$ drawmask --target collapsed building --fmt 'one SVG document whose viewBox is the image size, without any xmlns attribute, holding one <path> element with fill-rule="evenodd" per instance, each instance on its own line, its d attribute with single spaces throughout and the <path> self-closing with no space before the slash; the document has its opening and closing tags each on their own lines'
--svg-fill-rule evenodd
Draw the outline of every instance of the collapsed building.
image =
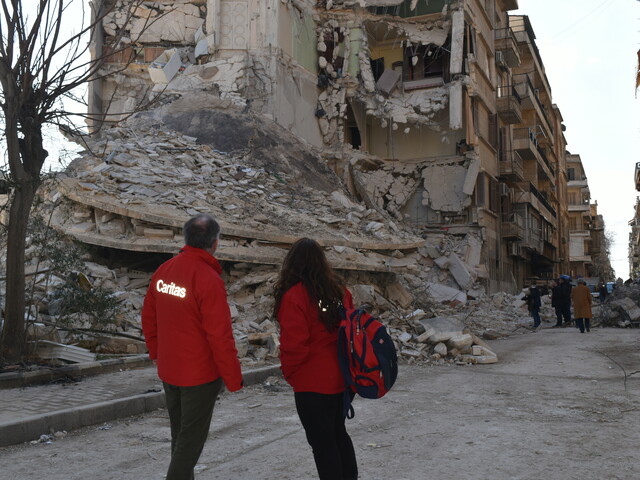
<svg viewBox="0 0 640 480">
<path fill-rule="evenodd" d="M 204 91 L 222 101 L 200 106 L 208 110 L 245 112 L 246 116 L 273 122 L 319 150 L 320 159 L 337 173 L 352 194 L 368 207 L 418 229 L 418 234 L 472 235 L 482 240 L 478 272 L 487 291 L 518 291 L 529 278 L 550 278 L 569 271 L 569 232 L 566 189 L 567 179 L 564 127 L 559 108 L 553 103 L 550 87 L 528 17 L 507 13 L 518 8 L 516 0 L 481 1 L 477 0 L 196 0 L 143 2 L 129 19 L 121 13 L 131 2 L 118 0 L 92 45 L 93 55 L 109 55 L 106 71 L 118 72 L 91 84 L 89 110 L 96 124 L 117 121 L 147 98 L 185 98 Z M 235 133 L 212 121 L 203 129 L 196 126 L 182 131 L 202 141 L 212 141 L 216 149 L 227 151 L 225 144 Z M 116 50 L 105 49 L 102 42 L 124 32 L 123 41 Z M 167 112 L 167 124 L 174 126 Z"/>
<path fill-rule="evenodd" d="M 111 7 L 93 38 L 91 54 L 107 58 L 102 76 L 89 85 L 89 111 L 94 137 L 80 141 L 86 150 L 45 193 L 49 223 L 84 244 L 122 254 L 128 252 L 165 259 L 181 246 L 181 228 L 186 218 L 201 211 L 214 214 L 223 228 L 218 256 L 225 266 L 237 339 L 246 340 L 245 363 L 277 355 L 277 337 L 270 313 L 270 293 L 286 249 L 300 236 L 313 237 L 324 246 L 332 264 L 347 278 L 358 303 L 367 304 L 387 321 L 404 357 L 417 359 L 476 354 L 463 361 L 494 361 L 481 340 L 513 332 L 529 321 L 520 298 L 485 293 L 518 292 L 530 277 L 549 277 L 569 270 L 566 148 L 560 111 L 554 103 L 528 17 L 507 14 L 518 7 L 516 0 L 194 0 L 141 2 L 129 16 L 122 13 L 132 3 L 128 0 L 94 1 L 94 10 Z M 132 318 L 140 309 L 146 275 L 126 268 L 92 279 L 125 289 Z M 115 35 L 123 40 L 115 49 L 105 47 Z M 495 306 L 508 307 L 508 315 L 494 315 Z M 154 105 L 128 118 L 150 99 Z M 453 326 L 441 318 L 458 318 Z M 127 324 L 137 329 L 135 317 Z"/>
</svg>

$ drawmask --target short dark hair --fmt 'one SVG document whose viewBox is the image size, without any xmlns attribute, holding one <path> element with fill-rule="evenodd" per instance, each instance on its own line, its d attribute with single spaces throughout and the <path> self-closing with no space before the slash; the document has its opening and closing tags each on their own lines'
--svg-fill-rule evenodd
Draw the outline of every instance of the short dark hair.
<svg viewBox="0 0 640 480">
<path fill-rule="evenodd" d="M 196 248 L 205 249 L 211 248 L 219 236 L 220 231 L 220 227 L 216 220 L 211 216 L 207 214 L 198 214 L 187 221 L 183 227 L 183 231 L 186 245 Z"/>
</svg>

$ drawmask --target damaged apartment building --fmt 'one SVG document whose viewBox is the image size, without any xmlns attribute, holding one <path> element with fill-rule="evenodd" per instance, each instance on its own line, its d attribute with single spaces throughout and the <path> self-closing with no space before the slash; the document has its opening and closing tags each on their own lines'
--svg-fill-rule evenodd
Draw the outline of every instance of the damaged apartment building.
<svg viewBox="0 0 640 480">
<path fill-rule="evenodd" d="M 375 221 L 396 236 L 388 222 L 405 225 L 423 239 L 457 236 L 478 247 L 478 257 L 471 267 L 488 292 L 518 290 L 532 278 L 550 278 L 569 271 L 569 214 L 567 208 L 566 143 L 560 110 L 555 105 L 528 16 L 508 14 L 519 7 L 517 0 L 196 0 L 142 2 L 129 17 L 123 13 L 130 1 L 115 0 L 115 8 L 106 16 L 92 46 L 94 55 L 110 54 L 106 69 L 114 74 L 90 85 L 90 112 L 110 123 L 120 120 L 123 112 L 132 112 L 144 99 L 155 98 L 164 110 L 163 120 L 172 125 L 185 115 L 179 103 L 167 107 L 174 98 L 215 98 L 190 107 L 208 111 L 181 131 L 226 153 L 234 148 L 232 139 L 245 133 L 224 121 L 228 112 L 276 125 L 318 152 L 318 158 L 336 173 L 354 198 L 382 216 Z M 107 51 L 102 43 L 125 32 L 118 49 Z M 254 136 L 247 134 L 247 149 L 253 145 Z M 281 156 L 267 161 L 291 161 Z M 94 1 L 94 8 L 105 7 L 102 2 Z"/>
</svg>

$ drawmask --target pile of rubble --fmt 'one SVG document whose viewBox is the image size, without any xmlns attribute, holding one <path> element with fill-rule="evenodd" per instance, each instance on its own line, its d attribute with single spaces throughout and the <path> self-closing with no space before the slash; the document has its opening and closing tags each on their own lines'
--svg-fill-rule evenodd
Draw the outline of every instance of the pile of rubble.
<svg viewBox="0 0 640 480">
<path fill-rule="evenodd" d="M 187 218 L 201 211 L 215 215 L 222 227 L 222 235 L 217 256 L 223 265 L 236 338 L 243 365 L 250 366 L 276 361 L 279 353 L 278 329 L 273 317 L 273 287 L 282 261 L 290 245 L 301 236 L 313 237 L 324 247 L 331 264 L 343 275 L 358 305 L 364 305 L 388 325 L 402 359 L 408 362 L 450 362 L 477 363 L 497 361 L 482 340 L 526 331 L 531 322 L 521 299 L 503 293 L 488 298 L 479 282 L 487 274 L 481 262 L 482 241 L 478 234 L 450 235 L 443 231 L 422 237 L 405 224 L 395 221 L 386 210 L 352 195 L 309 145 L 302 145 L 277 127 L 239 112 L 203 109 L 191 99 L 164 106 L 165 114 L 147 112 L 119 127 L 106 130 L 100 138 L 85 139 L 86 149 L 67 171 L 43 186 L 37 213 L 54 228 L 97 252 L 107 246 L 113 258 L 128 256 L 111 269 L 96 255 L 86 256 L 82 274 L 88 287 L 111 291 L 123 307 L 121 316 L 104 335 L 85 313 L 75 313 L 74 328 L 62 330 L 35 326 L 55 323 L 55 303 L 50 301 L 52 291 L 68 280 L 63 273 L 46 273 L 48 265 L 35 248 L 27 250 L 28 267 L 33 275 L 38 308 L 30 311 L 33 334 L 53 342 L 78 343 L 102 354 L 144 353 L 139 315 L 150 276 L 160 257 L 167 258 L 182 246 L 182 225 Z M 222 139 L 203 126 L 213 119 L 219 129 L 223 118 L 227 131 L 238 131 L 231 139 Z M 391 189 L 411 189 L 404 181 Z M 217 149 L 224 140 L 230 151 Z M 144 261 L 155 257 L 155 266 Z"/>
<path fill-rule="evenodd" d="M 640 285 L 634 284 L 624 285 L 620 279 L 612 293 L 608 295 L 605 302 L 596 306 L 593 310 L 593 320 L 595 326 L 614 327 L 626 328 L 640 326 Z"/>
<path fill-rule="evenodd" d="M 369 272 L 342 271 L 357 305 L 363 305 L 386 324 L 395 342 L 402 361 L 410 363 L 491 363 L 497 360 L 483 340 L 527 332 L 531 324 L 522 295 L 514 296 L 502 293 L 466 301 L 451 299 L 444 300 L 428 296 L 412 296 L 402 287 L 403 277 Z M 35 295 L 40 309 L 31 311 L 31 334 L 33 338 L 82 346 L 100 354 L 139 354 L 145 352 L 140 323 L 140 312 L 151 274 L 123 267 L 112 269 L 91 261 L 85 261 L 83 273 L 93 287 L 113 291 L 123 308 L 121 318 L 105 332 L 91 332 L 96 328 L 83 313 L 77 313 L 72 328 L 60 329 L 47 326 L 55 323 L 50 301 L 51 292 L 67 279 L 40 273 L 35 275 Z M 233 328 L 242 364 L 248 367 L 277 362 L 279 353 L 278 327 L 272 316 L 273 304 L 273 287 L 277 277 L 277 266 L 225 262 L 225 278 L 233 321 Z M 551 308 L 545 298 L 542 317 L 552 318 Z M 31 256 L 28 270 L 33 273 L 36 259 Z M 46 264 L 40 263 L 40 270 L 46 271 Z"/>
</svg>

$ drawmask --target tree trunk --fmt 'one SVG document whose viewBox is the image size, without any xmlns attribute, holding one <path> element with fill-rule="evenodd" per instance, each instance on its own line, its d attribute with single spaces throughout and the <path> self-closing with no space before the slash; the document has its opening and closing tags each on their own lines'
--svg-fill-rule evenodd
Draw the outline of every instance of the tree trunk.
<svg viewBox="0 0 640 480">
<path fill-rule="evenodd" d="M 5 318 L 0 347 L 4 360 L 11 362 L 21 361 L 25 353 L 26 347 L 25 322 L 25 251 L 27 228 L 29 215 L 40 180 L 37 176 L 34 180 L 21 182 L 16 185 L 10 208 L 7 245 L 7 282 L 5 304 Z"/>
</svg>

